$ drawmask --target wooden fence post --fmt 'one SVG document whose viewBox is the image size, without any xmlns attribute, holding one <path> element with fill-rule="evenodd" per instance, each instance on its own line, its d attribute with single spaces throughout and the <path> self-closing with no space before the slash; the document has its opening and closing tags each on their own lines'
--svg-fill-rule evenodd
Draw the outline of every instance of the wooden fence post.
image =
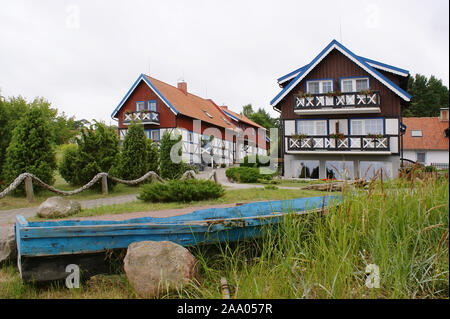
<svg viewBox="0 0 450 319">
<path fill-rule="evenodd" d="M 102 176 L 102 191 L 103 195 L 107 195 L 108 194 L 108 190 L 107 175 L 103 175 L 105 176 Z"/>
<path fill-rule="evenodd" d="M 33 202 L 34 200 L 34 194 L 33 189 L 32 178 L 29 176 L 28 175 L 25 179 L 25 185 L 26 197 L 29 202 Z"/>
</svg>

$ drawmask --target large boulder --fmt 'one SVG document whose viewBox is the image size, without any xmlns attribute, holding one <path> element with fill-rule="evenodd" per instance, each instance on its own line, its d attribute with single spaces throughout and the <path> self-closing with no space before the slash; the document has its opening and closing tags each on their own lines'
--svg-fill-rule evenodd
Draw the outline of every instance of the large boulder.
<svg viewBox="0 0 450 319">
<path fill-rule="evenodd" d="M 58 196 L 54 196 L 49 198 L 40 205 L 37 212 L 37 215 L 42 218 L 60 218 L 70 216 L 75 214 L 81 211 L 81 207 L 80 203 L 72 200 L 68 200 L 62 197 Z"/>
<path fill-rule="evenodd" d="M 10 226 L 0 226 L 0 265 L 9 260 L 12 260 L 16 258 L 17 254 L 16 246 L 15 241 L 14 226 L 12 225 Z"/>
<path fill-rule="evenodd" d="M 162 293 L 175 290 L 181 288 L 197 277 L 196 260 L 194 256 L 185 248 L 172 242 L 166 241 L 154 242 L 156 241 L 145 241 L 141 242 L 136 242 L 129 245 L 124 261 L 124 268 L 129 282 L 134 288 L 137 294 L 144 298 L 149 298 L 158 297 Z"/>
</svg>

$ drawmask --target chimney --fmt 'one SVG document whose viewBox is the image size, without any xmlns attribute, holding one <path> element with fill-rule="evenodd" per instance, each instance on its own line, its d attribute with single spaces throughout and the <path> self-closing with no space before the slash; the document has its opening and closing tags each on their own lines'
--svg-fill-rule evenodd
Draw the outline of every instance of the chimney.
<svg viewBox="0 0 450 319">
<path fill-rule="evenodd" d="M 179 82 L 178 82 L 177 86 L 179 90 L 180 90 L 185 94 L 187 94 L 187 83 L 183 81 Z"/>
<path fill-rule="evenodd" d="M 439 116 L 440 121 L 449 121 L 449 108 L 441 108 L 440 111 L 440 118 Z"/>
</svg>

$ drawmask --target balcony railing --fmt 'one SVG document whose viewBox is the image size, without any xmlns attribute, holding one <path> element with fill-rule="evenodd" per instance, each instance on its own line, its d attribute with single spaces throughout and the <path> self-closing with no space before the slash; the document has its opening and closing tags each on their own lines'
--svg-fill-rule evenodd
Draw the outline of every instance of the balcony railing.
<svg viewBox="0 0 450 319">
<path fill-rule="evenodd" d="M 340 93 L 339 95 L 327 93 L 328 94 L 295 95 L 295 99 L 294 110 L 303 110 L 327 108 L 337 108 L 335 109 L 351 107 L 354 108 L 380 107 L 380 95 L 378 91 L 370 91 L 368 92 L 358 92 Z"/>
<path fill-rule="evenodd" d="M 338 138 L 327 136 L 309 136 L 302 138 L 294 136 L 287 136 L 287 151 L 314 151 L 318 150 L 333 151 L 390 151 L 389 137 L 387 136 L 378 137 L 358 136 L 345 136 Z"/>
<path fill-rule="evenodd" d="M 148 110 L 144 111 L 128 112 L 123 114 L 123 124 L 127 124 L 133 121 L 139 121 L 143 123 L 144 124 L 155 124 L 159 125 L 160 124 L 159 113 L 154 111 L 146 111 Z"/>
</svg>

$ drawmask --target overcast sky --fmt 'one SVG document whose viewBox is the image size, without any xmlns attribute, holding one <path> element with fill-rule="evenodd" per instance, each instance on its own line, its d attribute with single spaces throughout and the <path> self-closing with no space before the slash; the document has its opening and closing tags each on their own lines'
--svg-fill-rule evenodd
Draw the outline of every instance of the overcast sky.
<svg viewBox="0 0 450 319">
<path fill-rule="evenodd" d="M 280 90 L 276 82 L 277 78 L 311 61 L 331 40 L 336 39 L 357 54 L 408 70 L 413 74 L 435 75 L 448 86 L 449 80 L 449 0 L 411 1 L 342 0 L 338 1 L 230 1 L 166 1 L 34 1 L 0 0 L 0 91 L 4 97 L 21 95 L 30 100 L 37 96 L 45 97 L 60 111 L 80 119 L 97 119 L 110 123 L 110 115 L 139 75 L 145 73 L 174 86 L 180 78 L 185 78 L 190 92 L 228 106 L 239 113 L 243 105 L 250 103 L 255 107 L 262 107 L 276 115 L 269 105 L 270 101 Z"/>
</svg>

